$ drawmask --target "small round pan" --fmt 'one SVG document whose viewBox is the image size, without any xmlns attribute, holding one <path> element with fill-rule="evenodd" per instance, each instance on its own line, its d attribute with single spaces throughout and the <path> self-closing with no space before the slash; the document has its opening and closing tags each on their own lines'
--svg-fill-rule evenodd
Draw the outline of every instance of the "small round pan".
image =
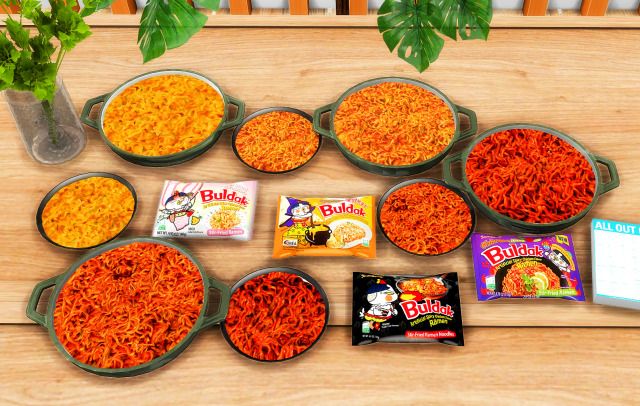
<svg viewBox="0 0 640 406">
<path fill-rule="evenodd" d="M 88 173 L 80 174 L 65 180 L 57 185 L 46 194 L 39 206 L 36 215 L 36 223 L 38 230 L 44 239 L 45 239 L 53 245 L 71 250 L 85 250 L 95 248 L 113 240 L 122 234 L 129 225 L 136 213 L 138 201 L 136 192 L 132 184 L 125 179 L 115 174 L 104 172 L 90 172 Z M 110 178 L 119 182 L 128 188 L 132 195 L 134 200 L 134 207 L 130 218 L 126 225 L 116 234 L 111 238 L 93 246 L 85 247 L 69 247 L 59 244 L 51 239 L 44 230 L 42 218 L 43 212 L 47 204 L 54 195 L 63 188 L 71 184 L 81 180 L 87 179 L 94 177 Z"/>
<path fill-rule="evenodd" d="M 408 253 L 418 256 L 438 256 L 447 254 L 454 251 L 466 243 L 475 229 L 476 223 L 476 215 L 474 207 L 468 196 L 460 189 L 447 184 L 442 180 L 430 178 L 419 178 L 415 179 L 409 180 L 397 184 L 384 193 L 380 199 L 377 209 L 377 220 L 378 226 L 385 238 L 395 246 Z M 452 191 L 461 197 L 470 210 L 472 221 L 471 229 L 465 239 L 456 247 L 446 252 L 435 254 L 421 254 L 412 252 L 402 247 L 398 246 L 395 242 L 390 239 L 382 225 L 380 217 L 381 211 L 389 196 L 395 191 L 415 183 L 425 183 L 438 184 Z"/>
<path fill-rule="evenodd" d="M 318 133 L 314 131 L 318 138 L 318 147 L 311 157 L 304 163 L 296 167 L 287 170 L 279 171 L 266 171 L 254 167 L 242 159 L 237 149 L 236 142 L 237 137 L 242 128 L 249 122 L 259 116 L 268 113 L 281 111 L 284 112 L 289 112 L 297 114 L 305 118 L 313 125 L 313 118 L 305 112 L 301 110 L 289 107 L 272 107 L 259 110 L 246 117 L 234 130 L 232 137 L 232 147 L 234 153 L 239 160 L 247 166 L 257 171 L 268 174 L 281 174 L 291 172 L 301 168 L 311 161 L 316 156 L 322 145 L 322 138 Z"/>
<path fill-rule="evenodd" d="M 328 298 L 324 290 L 317 281 L 307 274 L 297 269 L 285 267 L 275 267 L 273 268 L 266 268 L 255 271 L 247 275 L 234 284 L 231 288 L 230 293 L 230 297 L 242 286 L 249 281 L 259 276 L 274 272 L 281 272 L 296 275 L 312 285 L 317 289 L 320 294 L 325 305 L 325 321 L 323 329 L 314 342 L 303 351 L 297 354 L 292 357 L 280 360 L 263 360 L 252 357 L 239 349 L 232 341 L 227 333 L 224 320 L 221 324 L 221 328 L 224 338 L 231 347 L 240 354 L 249 359 L 260 362 L 268 363 L 288 361 L 298 357 L 311 349 L 322 337 L 328 326 L 330 310 Z"/>
</svg>

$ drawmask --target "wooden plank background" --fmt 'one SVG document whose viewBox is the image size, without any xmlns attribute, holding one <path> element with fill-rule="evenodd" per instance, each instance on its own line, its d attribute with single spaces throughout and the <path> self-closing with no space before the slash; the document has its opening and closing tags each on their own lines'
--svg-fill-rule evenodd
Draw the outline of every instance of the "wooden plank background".
<svg viewBox="0 0 640 406">
<path fill-rule="evenodd" d="M 541 404 L 547 399 L 577 400 L 594 405 L 602 394 L 612 404 L 623 404 L 637 394 L 637 372 L 631 364 L 640 349 L 634 335 L 640 326 L 640 313 L 594 305 L 557 300 L 476 302 L 470 246 L 438 258 L 418 258 L 395 249 L 380 236 L 377 260 L 322 258 L 270 259 L 277 194 L 342 196 L 372 194 L 378 196 L 399 180 L 376 176 L 352 167 L 329 140 L 311 164 L 291 174 L 272 176 L 256 173 L 239 162 L 232 153 L 228 135 L 199 159 L 173 168 L 146 168 L 129 164 L 110 152 L 94 130 L 87 130 L 88 148 L 73 162 L 53 167 L 39 165 L 28 159 L 3 99 L 0 106 L 3 187 L 0 244 L 0 350 L 0 403 L 35 403 L 49 399 L 60 404 L 128 399 L 141 402 L 163 401 L 170 390 L 176 401 L 219 395 L 219 402 L 263 400 L 313 403 L 313 396 L 353 404 L 380 399 L 381 394 L 366 388 L 367 373 L 375 383 L 388 378 L 395 399 L 424 401 L 425 390 L 459 403 Z M 123 383 L 90 376 L 64 361 L 39 327 L 28 323 L 23 310 L 34 283 L 60 273 L 80 254 L 51 246 L 38 235 L 33 219 L 41 197 L 61 180 L 86 171 L 108 171 L 122 175 L 133 183 L 140 199 L 139 211 L 126 235 L 148 235 L 164 179 L 227 181 L 259 179 L 260 188 L 254 240 L 247 243 L 228 241 L 185 241 L 203 263 L 209 274 L 231 283 L 256 268 L 278 265 L 295 266 L 313 275 L 327 289 L 333 310 L 331 325 L 349 325 L 351 272 L 428 273 L 459 271 L 462 284 L 463 317 L 468 333 L 464 350 L 437 346 L 376 346 L 365 349 L 351 349 L 346 328 L 334 326 L 320 345 L 300 360 L 277 367 L 249 364 L 227 348 L 219 335 L 203 334 L 185 355 L 158 373 Z M 61 72 L 78 111 L 86 99 L 109 91 L 132 76 L 158 68 L 189 68 L 211 77 L 229 94 L 246 101 L 249 112 L 268 106 L 287 105 L 308 111 L 332 101 L 353 84 L 373 77 L 397 75 L 421 79 L 443 90 L 454 102 L 477 111 L 481 131 L 506 122 L 533 122 L 546 124 L 571 134 L 592 151 L 616 161 L 623 185 L 601 199 L 589 217 L 568 231 L 574 235 L 583 279 L 590 297 L 589 221 L 592 216 L 638 222 L 637 203 L 640 192 L 640 162 L 636 157 L 640 144 L 640 75 L 639 30 L 521 29 L 494 29 L 489 41 L 447 42 L 439 60 L 422 75 L 387 50 L 377 30 L 369 28 L 211 28 L 203 30 L 186 45 L 144 66 L 135 42 L 136 28 L 94 28 L 94 35 L 69 54 Z M 416 374 L 421 390 L 404 385 L 405 379 L 367 361 L 378 357 L 407 375 Z M 481 217 L 477 231 L 505 232 Z M 304 390 L 291 392 L 289 382 L 298 382 Z M 440 166 L 424 175 L 440 177 Z M 515 326 L 548 326 L 552 329 L 530 329 Z M 154 396 L 136 398 L 134 394 L 146 394 L 155 389 Z M 616 367 L 623 368 L 620 376 L 612 374 Z M 503 386 L 518 385 L 518 392 Z M 435 379 L 441 386 L 424 383 Z M 196 385 L 209 388 L 198 393 Z M 483 379 L 492 374 L 496 381 Z"/>
</svg>

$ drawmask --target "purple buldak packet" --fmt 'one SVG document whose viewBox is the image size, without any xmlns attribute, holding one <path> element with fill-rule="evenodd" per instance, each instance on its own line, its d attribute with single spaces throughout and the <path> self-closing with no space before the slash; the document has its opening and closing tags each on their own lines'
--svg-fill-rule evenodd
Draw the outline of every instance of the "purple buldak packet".
<svg viewBox="0 0 640 406">
<path fill-rule="evenodd" d="M 471 238 L 478 301 L 483 301 L 501 298 L 561 298 L 569 300 L 584 301 L 585 297 L 572 240 L 569 234 L 542 236 L 496 236 L 478 233 L 474 233 Z"/>
</svg>

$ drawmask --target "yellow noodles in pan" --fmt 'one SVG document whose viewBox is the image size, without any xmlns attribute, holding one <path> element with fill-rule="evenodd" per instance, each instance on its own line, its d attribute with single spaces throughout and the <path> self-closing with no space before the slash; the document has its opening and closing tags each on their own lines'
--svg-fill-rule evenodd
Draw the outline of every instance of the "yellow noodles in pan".
<svg viewBox="0 0 640 406">
<path fill-rule="evenodd" d="M 54 242 L 62 246 L 72 248 L 85 248 L 95 246 L 111 239 L 123 230 L 129 222 L 133 214 L 135 201 L 132 193 L 125 185 L 115 179 L 103 177 L 91 177 L 67 185 L 54 194 L 45 206 L 42 215 L 42 224 L 45 234 Z"/>
<path fill-rule="evenodd" d="M 224 101 L 220 94 L 206 82 L 190 76 L 182 75 L 162 75 L 145 79 L 132 85 L 114 98 L 108 105 L 104 116 L 103 131 L 107 138 L 117 147 L 130 153 L 147 156 L 162 156 L 177 153 L 193 147 L 207 139 L 219 125 L 224 115 Z"/>
</svg>

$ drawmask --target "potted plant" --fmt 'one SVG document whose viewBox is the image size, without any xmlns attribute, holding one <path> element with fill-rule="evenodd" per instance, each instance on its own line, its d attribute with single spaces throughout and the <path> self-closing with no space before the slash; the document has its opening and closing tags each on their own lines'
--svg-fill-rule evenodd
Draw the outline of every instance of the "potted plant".
<svg viewBox="0 0 640 406">
<path fill-rule="evenodd" d="M 91 34 L 90 27 L 83 21 L 83 16 L 90 14 L 98 8 L 98 0 L 88 0 L 82 13 L 78 11 L 76 0 L 50 0 L 50 9 L 44 11 L 39 0 L 21 0 L 19 19 L 8 14 L 5 19 L 5 28 L 0 31 L 0 90 L 4 90 L 6 100 L 14 118 L 28 153 L 36 161 L 49 164 L 61 163 L 73 158 L 82 151 L 86 142 L 86 137 L 80 121 L 59 73 L 60 67 L 66 54 Z M 0 0 L 3 9 L 17 4 L 16 0 Z M 34 29 L 26 29 L 27 19 Z"/>
</svg>

